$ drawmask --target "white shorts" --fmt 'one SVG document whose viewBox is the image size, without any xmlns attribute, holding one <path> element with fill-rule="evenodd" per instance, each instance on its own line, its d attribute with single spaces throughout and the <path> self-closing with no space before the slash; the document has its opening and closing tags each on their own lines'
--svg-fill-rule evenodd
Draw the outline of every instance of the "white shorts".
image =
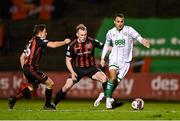
<svg viewBox="0 0 180 121">
<path fill-rule="evenodd" d="M 109 64 L 109 70 L 114 69 L 118 70 L 117 71 L 117 79 L 119 83 L 123 78 L 124 78 L 128 71 L 130 66 L 130 62 L 116 62 L 110 61 Z"/>
</svg>

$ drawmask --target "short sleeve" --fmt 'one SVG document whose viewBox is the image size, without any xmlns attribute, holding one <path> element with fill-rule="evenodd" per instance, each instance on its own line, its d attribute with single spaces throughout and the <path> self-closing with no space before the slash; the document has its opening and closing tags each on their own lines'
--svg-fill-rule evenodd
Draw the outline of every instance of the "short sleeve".
<svg viewBox="0 0 180 121">
<path fill-rule="evenodd" d="M 141 42 L 142 38 L 140 34 L 134 29 L 131 27 L 129 27 L 129 32 L 132 38 L 140 42 Z"/>
<path fill-rule="evenodd" d="M 44 39 L 37 39 L 37 44 L 41 47 L 43 47 L 47 46 L 47 45 L 49 41 L 50 40 Z"/>
<path fill-rule="evenodd" d="M 42 42 L 42 46 L 47 46 L 47 45 L 49 41 L 50 40 L 44 39 Z"/>
<path fill-rule="evenodd" d="M 104 44 L 103 43 L 98 41 L 98 40 L 95 39 L 93 42 L 95 47 L 100 48 L 98 49 L 103 49 Z"/>
<path fill-rule="evenodd" d="M 72 46 L 68 45 L 66 52 L 66 56 L 69 57 L 73 57 L 74 53 Z"/>
<path fill-rule="evenodd" d="M 102 49 L 104 45 L 102 42 L 100 42 L 97 40 L 88 36 L 88 40 L 90 40 L 92 42 L 93 46 L 97 48 Z"/>
<path fill-rule="evenodd" d="M 106 35 L 106 39 L 105 44 L 110 45 L 111 39 L 111 34 L 109 30 Z"/>
</svg>

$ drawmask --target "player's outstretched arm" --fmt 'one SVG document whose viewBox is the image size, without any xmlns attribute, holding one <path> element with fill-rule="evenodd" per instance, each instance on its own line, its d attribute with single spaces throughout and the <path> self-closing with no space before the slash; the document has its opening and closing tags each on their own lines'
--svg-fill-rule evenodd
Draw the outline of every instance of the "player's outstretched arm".
<svg viewBox="0 0 180 121">
<path fill-rule="evenodd" d="M 150 43 L 147 39 L 143 38 L 141 43 L 145 46 L 145 47 L 150 48 Z"/>
<path fill-rule="evenodd" d="M 68 44 L 72 41 L 69 39 L 65 39 L 64 41 L 60 41 L 50 42 L 52 41 L 48 42 L 47 46 L 51 48 L 55 48 L 60 47 L 64 45 Z"/>
</svg>

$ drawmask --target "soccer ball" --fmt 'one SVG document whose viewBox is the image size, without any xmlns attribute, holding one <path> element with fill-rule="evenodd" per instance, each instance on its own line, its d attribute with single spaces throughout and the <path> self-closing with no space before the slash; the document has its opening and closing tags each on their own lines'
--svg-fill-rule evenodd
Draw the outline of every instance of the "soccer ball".
<svg viewBox="0 0 180 121">
<path fill-rule="evenodd" d="M 131 107 L 135 110 L 142 110 L 144 107 L 144 102 L 141 98 L 137 98 L 133 100 L 131 104 Z"/>
</svg>

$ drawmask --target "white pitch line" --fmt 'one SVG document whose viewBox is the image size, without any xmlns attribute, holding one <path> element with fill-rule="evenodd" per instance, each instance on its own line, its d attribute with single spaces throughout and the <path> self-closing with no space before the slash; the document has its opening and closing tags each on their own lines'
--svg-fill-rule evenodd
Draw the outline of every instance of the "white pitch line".
<svg viewBox="0 0 180 121">
<path fill-rule="evenodd" d="M 141 113 L 145 112 L 143 113 L 153 113 L 151 112 L 158 113 L 162 113 L 166 112 L 173 113 L 180 113 L 180 111 L 175 110 L 171 110 L 159 111 L 150 110 L 146 111 L 147 110 L 143 110 L 137 111 L 139 110 L 135 111 L 137 110 L 131 110 L 127 111 L 126 109 L 126 111 L 122 110 L 112 110 L 114 109 L 110 110 L 105 110 L 107 109 L 101 110 L 71 110 L 65 109 L 67 110 L 60 110 L 62 109 L 58 110 L 45 110 L 41 109 L 43 110 L 39 109 L 32 109 L 34 110 L 29 109 L 25 110 L 27 109 L 22 110 L 18 109 L 8 109 L 8 111 L 13 111 L 20 112 L 24 111 L 22 112 L 34 112 L 34 111 L 38 112 L 42 111 L 49 112 L 130 112 Z M 3 112 L 6 110 L 0 110 L 0 113 L 2 111 Z"/>
</svg>

